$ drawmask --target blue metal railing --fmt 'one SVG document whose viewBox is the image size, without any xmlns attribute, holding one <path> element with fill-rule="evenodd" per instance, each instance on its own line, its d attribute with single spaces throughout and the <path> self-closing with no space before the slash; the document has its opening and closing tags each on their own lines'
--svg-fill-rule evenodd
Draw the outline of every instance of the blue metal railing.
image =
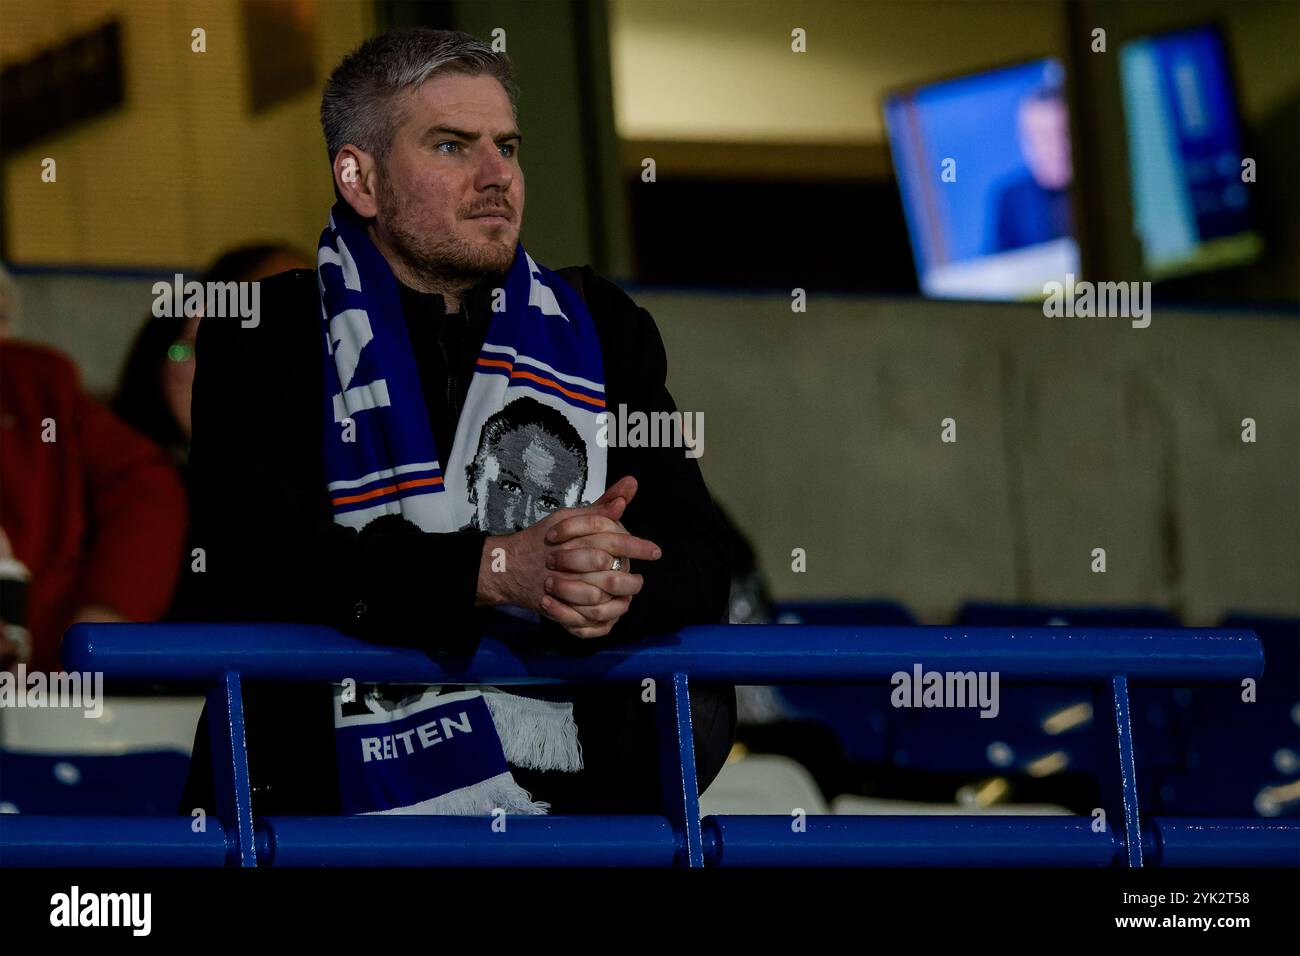
<svg viewBox="0 0 1300 956">
<path fill-rule="evenodd" d="M 705 626 L 581 657 L 518 651 L 493 638 L 483 638 L 471 659 L 451 659 L 360 642 L 325 628 L 293 625 L 197 624 L 189 625 L 77 625 L 66 635 L 63 657 L 68 670 L 102 672 L 106 679 L 207 681 L 217 818 L 196 834 L 189 819 L 0 816 L 0 864 L 306 865 L 1128 865 L 1300 865 L 1300 825 L 1272 821 L 1141 818 L 1128 695 L 1129 682 L 1178 684 L 1235 683 L 1262 675 L 1264 663 L 1259 639 L 1250 631 L 1226 629 L 1033 629 L 922 627 Z M 511 817 L 504 832 L 477 817 L 253 817 L 245 737 L 242 680 L 337 681 L 347 677 L 360 681 L 511 685 L 655 681 L 664 816 Z M 690 680 L 759 684 L 880 682 L 920 664 L 926 672 L 997 672 L 1003 685 L 1048 682 L 1091 686 L 1098 718 L 1103 817 L 981 817 L 700 816 L 688 693 Z"/>
</svg>

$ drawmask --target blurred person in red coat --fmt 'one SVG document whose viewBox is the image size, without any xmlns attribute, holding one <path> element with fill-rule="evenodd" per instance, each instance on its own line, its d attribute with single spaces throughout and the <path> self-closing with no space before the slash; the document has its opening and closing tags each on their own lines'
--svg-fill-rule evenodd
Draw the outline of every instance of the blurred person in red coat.
<svg viewBox="0 0 1300 956">
<path fill-rule="evenodd" d="M 82 621 L 154 621 L 166 612 L 180 571 L 187 517 L 184 491 L 177 472 L 161 449 L 122 422 L 82 390 L 76 368 L 66 356 L 44 346 L 10 340 L 7 333 L 17 304 L 13 285 L 0 273 L 0 563 L 9 569 L 10 580 L 26 577 L 25 596 L 5 601 L 6 614 L 25 613 L 29 644 L 10 621 L 0 620 L 0 669 L 25 661 L 31 671 L 59 670 L 59 646 L 66 627 Z"/>
</svg>

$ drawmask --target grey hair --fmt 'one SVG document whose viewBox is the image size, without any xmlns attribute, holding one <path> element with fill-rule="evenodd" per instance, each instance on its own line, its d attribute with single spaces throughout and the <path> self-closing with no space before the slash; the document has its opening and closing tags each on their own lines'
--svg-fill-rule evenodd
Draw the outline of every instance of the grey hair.
<svg viewBox="0 0 1300 956">
<path fill-rule="evenodd" d="M 517 119 L 518 90 L 508 58 L 473 36 L 464 32 L 416 28 L 390 31 L 368 39 L 339 63 L 327 82 L 321 103 L 321 120 L 331 165 L 343 146 L 350 143 L 375 156 L 382 163 L 403 120 L 399 94 L 414 89 L 437 74 L 490 75 L 500 82 L 510 99 L 512 110 Z"/>
</svg>

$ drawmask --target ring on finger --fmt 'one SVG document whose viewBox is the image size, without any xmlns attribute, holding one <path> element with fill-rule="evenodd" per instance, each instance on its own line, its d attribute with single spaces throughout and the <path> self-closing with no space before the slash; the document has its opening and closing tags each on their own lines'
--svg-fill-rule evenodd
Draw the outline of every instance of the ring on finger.
<svg viewBox="0 0 1300 956">
<path fill-rule="evenodd" d="M 623 570 L 624 567 L 622 558 L 617 556 L 613 558 L 613 563 L 610 570 L 615 572 Z"/>
</svg>

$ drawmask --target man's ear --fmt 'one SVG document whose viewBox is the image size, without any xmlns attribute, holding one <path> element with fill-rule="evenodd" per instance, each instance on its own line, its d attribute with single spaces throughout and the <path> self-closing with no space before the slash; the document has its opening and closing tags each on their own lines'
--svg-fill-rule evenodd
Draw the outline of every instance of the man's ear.
<svg viewBox="0 0 1300 956">
<path fill-rule="evenodd" d="M 342 197 L 362 219 L 374 218 L 378 212 L 377 192 L 379 171 L 377 164 L 369 153 L 352 144 L 346 144 L 336 154 L 333 165 L 333 172 L 336 189 Z"/>
</svg>

